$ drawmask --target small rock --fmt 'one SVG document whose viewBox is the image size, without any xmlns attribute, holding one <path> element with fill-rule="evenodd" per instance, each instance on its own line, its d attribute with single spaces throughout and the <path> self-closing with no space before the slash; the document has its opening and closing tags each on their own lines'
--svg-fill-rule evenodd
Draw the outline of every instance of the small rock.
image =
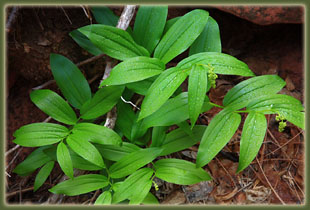
<svg viewBox="0 0 310 210">
<path fill-rule="evenodd" d="M 201 182 L 197 184 L 185 186 L 182 186 L 182 188 L 189 203 L 196 203 L 200 201 L 202 201 L 207 202 L 210 194 L 213 189 L 213 185 L 212 182 L 206 181 L 205 182 Z"/>
<path fill-rule="evenodd" d="M 196 159 L 197 157 L 197 152 L 193 151 L 186 150 L 181 152 L 183 155 L 192 159 Z"/>
<path fill-rule="evenodd" d="M 176 205 L 185 204 L 186 200 L 186 198 L 183 192 L 179 191 L 175 191 L 173 192 L 169 195 L 168 196 L 162 203 L 162 204 L 171 205 Z"/>
<path fill-rule="evenodd" d="M 48 46 L 52 44 L 49 40 L 43 37 L 40 37 L 37 43 L 38 45 L 43 46 Z"/>
<path fill-rule="evenodd" d="M 290 91 L 294 90 L 295 88 L 295 86 L 289 76 L 287 76 L 285 80 L 286 84 L 286 88 Z"/>
</svg>

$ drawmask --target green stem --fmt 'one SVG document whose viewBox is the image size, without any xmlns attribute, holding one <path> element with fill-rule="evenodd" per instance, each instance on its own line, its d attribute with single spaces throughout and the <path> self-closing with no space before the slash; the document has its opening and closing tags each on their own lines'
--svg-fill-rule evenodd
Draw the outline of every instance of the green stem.
<svg viewBox="0 0 310 210">
<path fill-rule="evenodd" d="M 217 107 L 224 109 L 226 107 L 222 106 L 221 106 L 211 102 L 209 102 L 209 104 L 214 106 Z"/>
</svg>

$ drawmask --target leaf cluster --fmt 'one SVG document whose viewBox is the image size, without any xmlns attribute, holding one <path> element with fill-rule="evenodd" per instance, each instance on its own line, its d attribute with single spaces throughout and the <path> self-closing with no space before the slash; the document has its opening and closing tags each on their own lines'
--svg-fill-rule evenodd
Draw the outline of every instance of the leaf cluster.
<svg viewBox="0 0 310 210">
<path fill-rule="evenodd" d="M 133 29 L 129 27 L 126 31 L 115 28 L 118 18 L 108 7 L 93 7 L 92 12 L 98 24 L 87 25 L 71 32 L 70 36 L 84 49 L 94 55 L 105 54 L 120 61 L 112 70 L 110 76 L 102 82 L 96 92 L 92 93 L 87 81 L 77 66 L 64 56 L 57 54 L 51 54 L 50 59 L 51 70 L 63 97 L 48 89 L 33 91 L 30 95 L 32 102 L 40 109 L 60 123 L 35 123 L 23 126 L 14 133 L 14 143 L 26 147 L 39 147 L 15 168 L 14 172 L 25 177 L 40 168 L 34 183 L 34 191 L 38 190 L 48 177 L 57 162 L 68 179 L 54 186 L 49 191 L 53 193 L 74 196 L 101 189 L 101 193 L 94 205 L 101 205 L 121 203 L 138 204 L 155 204 L 159 202 L 150 191 L 152 187 L 158 188 L 154 181 L 154 177 L 179 185 L 188 185 L 211 180 L 211 176 L 203 169 L 224 147 L 240 126 L 242 113 L 246 114 L 241 137 L 238 172 L 244 170 L 256 156 L 263 141 L 267 127 L 266 115 L 277 114 L 282 121 L 286 120 L 304 129 L 304 110 L 301 102 L 290 96 L 277 94 L 286 84 L 278 75 L 255 76 L 245 63 L 230 55 L 221 53 L 221 43 L 218 23 L 206 11 L 198 9 L 176 18 L 167 21 L 168 6 L 140 6 Z M 223 106 L 211 103 L 207 95 L 209 90 L 216 87 L 216 78 L 222 74 L 248 77 L 226 93 L 223 102 Z M 184 160 L 164 157 L 192 146 L 200 142 L 196 163 Z M 200 115 L 215 106 L 224 109 L 214 117 L 208 126 L 195 124 Z M 114 130 L 103 126 L 99 119 L 116 106 L 118 116 Z M 144 96 L 140 110 L 136 111 L 121 99 L 131 100 L 134 94 Z M 189 56 L 181 61 L 176 66 L 166 69 L 166 64 L 189 48 Z M 86 170 L 93 173 L 74 177 L 74 169 Z M 183 92 L 180 86 L 188 77 L 188 90 Z M 170 125 L 177 125 L 178 129 L 168 132 Z"/>
</svg>

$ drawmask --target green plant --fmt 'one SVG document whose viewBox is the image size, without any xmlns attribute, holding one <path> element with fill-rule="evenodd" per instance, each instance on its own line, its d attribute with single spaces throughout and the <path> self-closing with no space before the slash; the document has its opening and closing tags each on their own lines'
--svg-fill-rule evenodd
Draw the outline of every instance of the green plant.
<svg viewBox="0 0 310 210">
<path fill-rule="evenodd" d="M 50 62 L 53 75 L 65 99 L 72 105 L 74 109 L 58 94 L 50 90 L 35 90 L 30 95 L 32 102 L 44 112 L 64 125 L 52 123 L 35 123 L 23 126 L 14 133 L 15 143 L 27 147 L 39 147 L 15 168 L 14 172 L 22 176 L 28 175 L 41 167 L 36 177 L 34 192 L 44 183 L 57 162 L 69 179 L 51 188 L 49 192 L 73 196 L 101 189 L 102 193 L 94 204 L 111 204 L 123 202 L 134 204 L 159 202 L 150 192 L 152 185 L 157 188 L 154 177 L 176 184 L 185 185 L 211 180 L 210 176 L 202 167 L 209 163 L 224 147 L 239 127 L 242 112 L 247 114 L 243 127 L 240 145 L 239 172 L 246 168 L 256 156 L 263 141 L 267 127 L 265 115 L 277 114 L 276 120 L 280 121 L 279 130 L 283 131 L 286 120 L 304 129 L 304 115 L 302 103 L 290 96 L 277 94 L 286 84 L 278 75 L 255 76 L 245 63 L 229 55 L 221 53 L 221 45 L 218 24 L 205 10 L 194 10 L 181 17 L 166 21 L 168 7 L 150 7 L 140 6 L 133 29 L 122 30 L 115 27 L 118 19 L 108 8 L 93 8 L 93 13 L 98 23 L 83 27 L 70 33 L 71 37 L 82 47 L 93 55 L 105 54 L 121 62 L 113 68 L 109 77 L 101 82 L 99 90 L 92 94 L 89 85 L 80 70 L 69 60 L 61 55 L 51 54 Z M 243 81 L 234 87 L 225 95 L 222 106 L 212 103 L 206 94 L 211 88 L 216 88 L 217 74 L 238 75 L 251 78 Z M 158 160 L 157 158 L 185 149 L 198 143 L 200 141 L 196 164 L 185 160 L 168 158 Z M 115 131 L 104 126 L 97 120 L 116 106 L 118 115 Z M 195 125 L 199 115 L 215 106 L 224 109 L 214 117 L 208 126 Z M 131 100 L 134 94 L 145 95 L 140 111 L 134 112 L 131 106 L 119 99 Z M 166 64 L 189 48 L 190 55 L 174 67 L 166 69 Z M 74 169 L 101 172 L 74 177 Z M 180 86 L 188 76 L 188 92 L 182 92 Z M 167 133 L 170 125 L 178 125 L 177 129 Z M 79 110 L 79 117 L 76 116 L 75 110 Z"/>
</svg>

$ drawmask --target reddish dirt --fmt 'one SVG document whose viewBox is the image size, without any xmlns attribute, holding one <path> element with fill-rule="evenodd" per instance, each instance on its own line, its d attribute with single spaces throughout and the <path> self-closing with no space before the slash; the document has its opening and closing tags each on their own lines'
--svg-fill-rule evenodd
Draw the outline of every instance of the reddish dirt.
<svg viewBox="0 0 310 210">
<path fill-rule="evenodd" d="M 163 183 L 158 192 L 153 192 L 163 204 L 280 204 L 277 194 L 286 204 L 297 204 L 304 203 L 304 140 L 303 135 L 299 129 L 289 123 L 284 133 L 278 133 L 274 116 L 270 116 L 268 134 L 258 156 L 259 162 L 263 169 L 263 173 L 255 159 L 251 166 L 239 174 L 235 174 L 237 163 L 234 157 L 238 156 L 241 127 L 224 149 L 206 168 L 215 179 L 207 185 L 196 185 L 185 187 Z M 90 22 L 80 7 L 72 8 L 63 7 L 70 20 L 68 20 L 62 8 L 34 8 L 30 7 L 21 9 L 14 25 L 8 36 L 8 58 L 7 127 L 7 149 L 14 147 L 13 141 L 13 132 L 24 124 L 43 121 L 47 116 L 36 108 L 30 101 L 29 96 L 31 89 L 53 78 L 49 68 L 49 54 L 53 52 L 64 55 L 76 63 L 91 57 L 74 42 L 67 34 L 71 31 Z M 220 10 L 231 10 L 228 8 L 219 10 L 213 7 L 201 7 L 207 10 L 210 14 L 219 24 L 221 33 L 223 52 L 230 54 L 247 63 L 256 75 L 269 74 L 277 74 L 287 81 L 287 85 L 282 92 L 293 96 L 303 101 L 303 24 L 276 24 L 265 26 L 258 25 Z M 12 203 L 43 203 L 51 194 L 46 190 L 56 183 L 61 172 L 58 167 L 53 170 L 52 176 L 37 193 L 33 193 L 30 189 L 33 185 L 35 174 L 22 178 L 11 172 L 33 149 L 25 148 L 14 152 L 7 157 L 7 163 L 11 162 L 12 158 L 17 157 L 6 171 L 12 176 L 7 178 L 7 202 Z M 211 101 L 220 104 L 227 91 L 245 78 L 233 76 L 220 76 L 217 83 L 217 89 L 212 89 L 209 94 Z M 104 67 L 104 60 L 99 60 L 81 67 L 88 80 L 97 74 L 101 74 Z M 191 7 L 174 7 L 169 10 L 168 19 L 185 14 L 195 8 Z M 65 203 L 82 203 L 93 197 L 93 192 L 82 196 L 66 198 Z M 208 124 L 212 118 L 220 109 L 215 108 L 200 116 L 200 124 Z M 197 146 L 185 150 L 194 155 L 190 158 L 182 153 L 175 154 L 179 157 L 193 161 Z M 186 51 L 173 60 L 171 65 L 175 65 L 179 61 L 188 56 Z M 266 20 L 262 21 L 258 15 L 255 20 L 261 24 L 267 24 Z M 248 11 L 237 8 L 241 17 L 247 19 L 242 11 Z M 57 86 L 53 84 L 46 87 L 58 91 Z M 114 8 L 115 13 L 120 15 L 122 8 Z M 270 183 L 276 191 L 277 195 L 271 190 Z M 278 8 L 282 11 L 287 11 L 286 8 Z M 271 11 L 264 9 L 265 14 Z M 300 19 L 303 15 L 295 15 Z M 98 82 L 96 79 L 94 89 Z M 251 21 L 255 21 L 251 16 Z"/>
<path fill-rule="evenodd" d="M 231 7 L 225 6 L 217 6 L 215 7 L 221 10 L 232 14 L 244 19 L 260 25 L 268 25 L 278 23 L 303 23 L 304 21 L 304 8 L 299 6 L 289 6 L 291 7 L 283 6 L 279 6 L 275 7 L 271 6 L 269 7 L 253 6 L 241 6 L 237 7 L 235 6 Z"/>
</svg>

